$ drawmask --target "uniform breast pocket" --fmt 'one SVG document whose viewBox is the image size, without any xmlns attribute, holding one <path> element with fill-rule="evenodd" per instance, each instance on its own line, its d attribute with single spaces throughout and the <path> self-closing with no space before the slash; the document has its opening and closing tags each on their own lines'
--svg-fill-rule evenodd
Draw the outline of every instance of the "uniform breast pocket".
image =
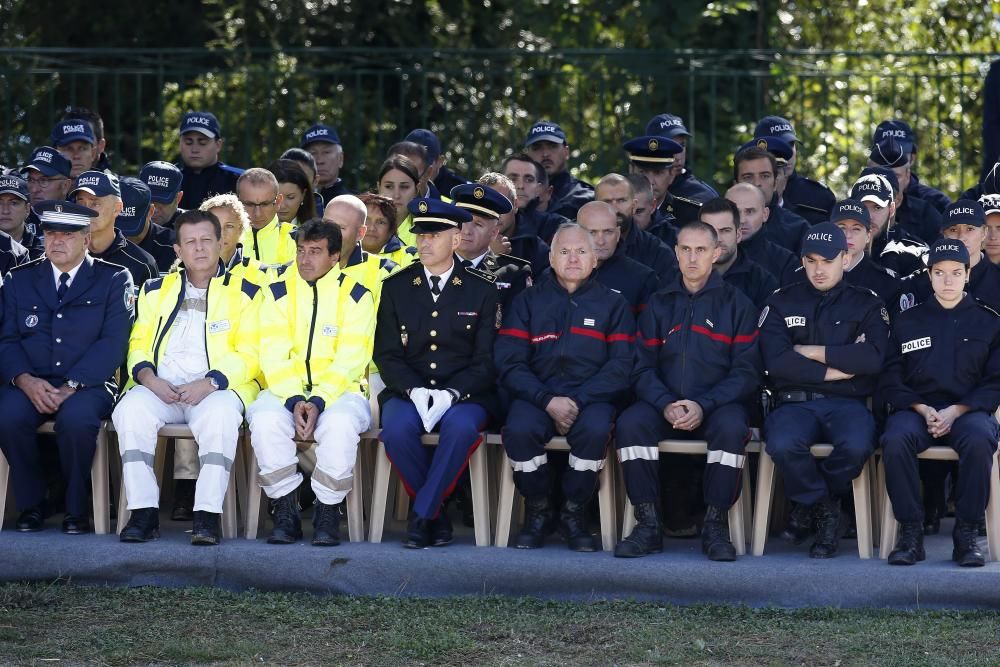
<svg viewBox="0 0 1000 667">
<path fill-rule="evenodd" d="M 105 316 L 105 303 L 103 299 L 91 298 L 79 298 L 56 313 L 54 326 L 63 328 L 68 327 L 72 329 L 74 337 L 87 339 L 97 336 L 102 329 Z"/>
<path fill-rule="evenodd" d="M 51 313 L 45 308 L 39 305 L 33 305 L 24 307 L 18 309 L 18 327 L 22 336 L 27 337 L 49 332 L 51 327 Z"/>
</svg>

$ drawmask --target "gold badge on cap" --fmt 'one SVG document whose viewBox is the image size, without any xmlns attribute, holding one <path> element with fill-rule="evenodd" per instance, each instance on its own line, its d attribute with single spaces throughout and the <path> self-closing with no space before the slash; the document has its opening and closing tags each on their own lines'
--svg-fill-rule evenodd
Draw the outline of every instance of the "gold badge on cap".
<svg viewBox="0 0 1000 667">
<path fill-rule="evenodd" d="M 473 196 L 477 199 L 481 199 L 485 197 L 485 190 L 481 187 L 476 187 L 473 192 Z"/>
<path fill-rule="evenodd" d="M 766 150 L 768 149 L 768 143 L 765 139 L 761 139 L 756 143 L 757 147 L 761 149 Z"/>
<path fill-rule="evenodd" d="M 651 151 L 657 151 L 659 146 L 658 140 L 654 139 L 650 139 L 648 143 L 648 149 Z"/>
<path fill-rule="evenodd" d="M 418 210 L 423 214 L 427 213 L 429 208 L 427 203 L 423 201 L 421 201 L 418 205 Z"/>
</svg>

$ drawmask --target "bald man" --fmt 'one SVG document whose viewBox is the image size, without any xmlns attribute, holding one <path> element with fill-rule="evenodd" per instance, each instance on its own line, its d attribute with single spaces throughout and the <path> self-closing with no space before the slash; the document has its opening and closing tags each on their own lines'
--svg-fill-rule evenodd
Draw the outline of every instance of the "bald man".
<svg viewBox="0 0 1000 667">
<path fill-rule="evenodd" d="M 781 286 L 797 281 L 794 273 L 799 263 L 790 251 L 770 241 L 762 231 L 770 215 L 770 210 L 763 191 L 755 185 L 748 183 L 739 183 L 726 190 L 725 198 L 733 202 L 739 210 L 739 223 L 742 239 L 738 246 L 751 260 L 762 266 L 773 275 Z"/>
</svg>

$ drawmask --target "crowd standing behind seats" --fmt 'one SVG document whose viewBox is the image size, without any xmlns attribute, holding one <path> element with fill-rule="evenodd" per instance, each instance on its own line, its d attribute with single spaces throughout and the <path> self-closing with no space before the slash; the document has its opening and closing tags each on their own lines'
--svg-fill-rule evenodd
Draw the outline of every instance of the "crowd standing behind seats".
<svg viewBox="0 0 1000 667">
<path fill-rule="evenodd" d="M 216 115 L 200 109 L 183 114 L 178 131 L 178 161 L 150 161 L 133 177 L 112 170 L 102 117 L 87 108 L 69 108 L 21 167 L 0 175 L 0 409 L 7 422 L 0 444 L 12 471 L 20 531 L 37 531 L 58 511 L 67 534 L 88 533 L 87 486 L 98 430 L 109 417 L 117 432 L 129 518 L 119 539 L 143 543 L 159 537 L 160 491 L 154 465 L 158 429 L 169 423 L 188 423 L 195 441 L 175 447 L 173 520 L 192 520 L 192 544 L 219 544 L 224 500 L 244 420 L 274 524 L 267 542 L 286 545 L 302 538 L 302 504 L 312 504 L 312 545 L 336 546 L 362 434 L 374 426 L 411 500 L 404 547 L 443 547 L 454 540 L 449 505 L 463 491 L 468 461 L 488 431 L 498 432 L 527 512 L 514 547 L 539 549 L 556 530 L 573 551 L 597 551 L 587 514 L 609 455 L 618 457 L 636 522 L 613 551 L 620 558 L 662 552 L 664 535 L 698 535 L 709 560 L 736 559 L 727 514 L 739 500 L 753 428 L 782 475 L 791 510 L 782 537 L 818 558 L 833 558 L 852 527 L 840 511 L 853 481 L 880 447 L 889 497 L 901 527 L 888 562 L 908 566 L 925 558 L 924 536 L 939 531 L 950 483 L 955 505 L 952 558 L 961 566 L 983 566 L 980 537 L 1000 427 L 1000 161 L 955 201 L 917 177 L 918 137 L 903 119 L 885 119 L 865 139 L 867 164 L 843 198 L 795 169 L 804 146 L 788 118 L 766 115 L 733 154 L 731 183 L 710 184 L 692 173 L 686 160 L 694 138 L 679 115 L 660 113 L 615 151 L 623 168 L 590 184 L 571 176 L 569 138 L 559 123 L 542 118 L 529 127 L 524 140 L 470 181 L 448 169 L 438 135 L 418 127 L 390 147 L 369 191 L 353 195 L 342 175 L 346 158 L 337 128 L 319 121 L 265 168 L 240 169 L 223 163 L 224 135 Z M 708 454 L 701 463 L 659 453 L 661 440 L 705 440 Z M 958 466 L 917 460 L 932 445 L 947 445 L 958 453 Z M 36 430 L 54 419 L 56 458 L 39 445 Z M 569 459 L 550 454 L 549 442 L 564 437 Z M 816 460 L 809 447 L 831 442 L 832 454 Z M 311 463 L 299 458 L 300 443 L 314 443 Z M 46 481 L 57 464 L 66 488 Z"/>
</svg>

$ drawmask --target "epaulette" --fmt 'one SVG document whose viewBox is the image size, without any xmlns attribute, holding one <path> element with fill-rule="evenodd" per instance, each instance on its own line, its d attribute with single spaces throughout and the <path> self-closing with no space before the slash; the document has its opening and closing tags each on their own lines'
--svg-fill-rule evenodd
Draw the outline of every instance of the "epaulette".
<svg viewBox="0 0 1000 667">
<path fill-rule="evenodd" d="M 499 259 L 502 258 L 510 263 L 516 264 L 521 267 L 531 267 L 531 262 L 522 258 L 507 254 L 499 254 L 495 256 Z"/>
<path fill-rule="evenodd" d="M 260 287 L 256 285 L 245 279 L 242 279 L 241 286 L 241 291 L 248 296 L 251 300 L 255 298 L 257 294 L 260 290 Z"/>
<path fill-rule="evenodd" d="M 991 306 L 981 300 L 977 297 L 972 297 L 975 303 L 995 316 L 1000 317 L 1000 313 Z"/>
<path fill-rule="evenodd" d="M 275 301 L 279 300 L 287 295 L 287 286 L 284 281 L 277 281 L 269 284 L 269 288 Z"/>
<path fill-rule="evenodd" d="M 369 293 L 369 290 L 359 283 L 356 283 L 352 289 L 350 293 L 351 298 L 357 303 L 359 303 L 366 293 Z"/>
<path fill-rule="evenodd" d="M 475 276 L 491 284 L 496 283 L 497 277 L 491 274 L 472 267 L 466 267 L 465 269 L 468 274 Z"/>
<path fill-rule="evenodd" d="M 26 269 L 26 268 L 34 266 L 44 261 L 46 259 L 44 256 L 20 265 L 9 268 L 9 273 L 12 273 Z M 94 257 L 94 261 L 100 261 L 95 258 Z"/>
</svg>

